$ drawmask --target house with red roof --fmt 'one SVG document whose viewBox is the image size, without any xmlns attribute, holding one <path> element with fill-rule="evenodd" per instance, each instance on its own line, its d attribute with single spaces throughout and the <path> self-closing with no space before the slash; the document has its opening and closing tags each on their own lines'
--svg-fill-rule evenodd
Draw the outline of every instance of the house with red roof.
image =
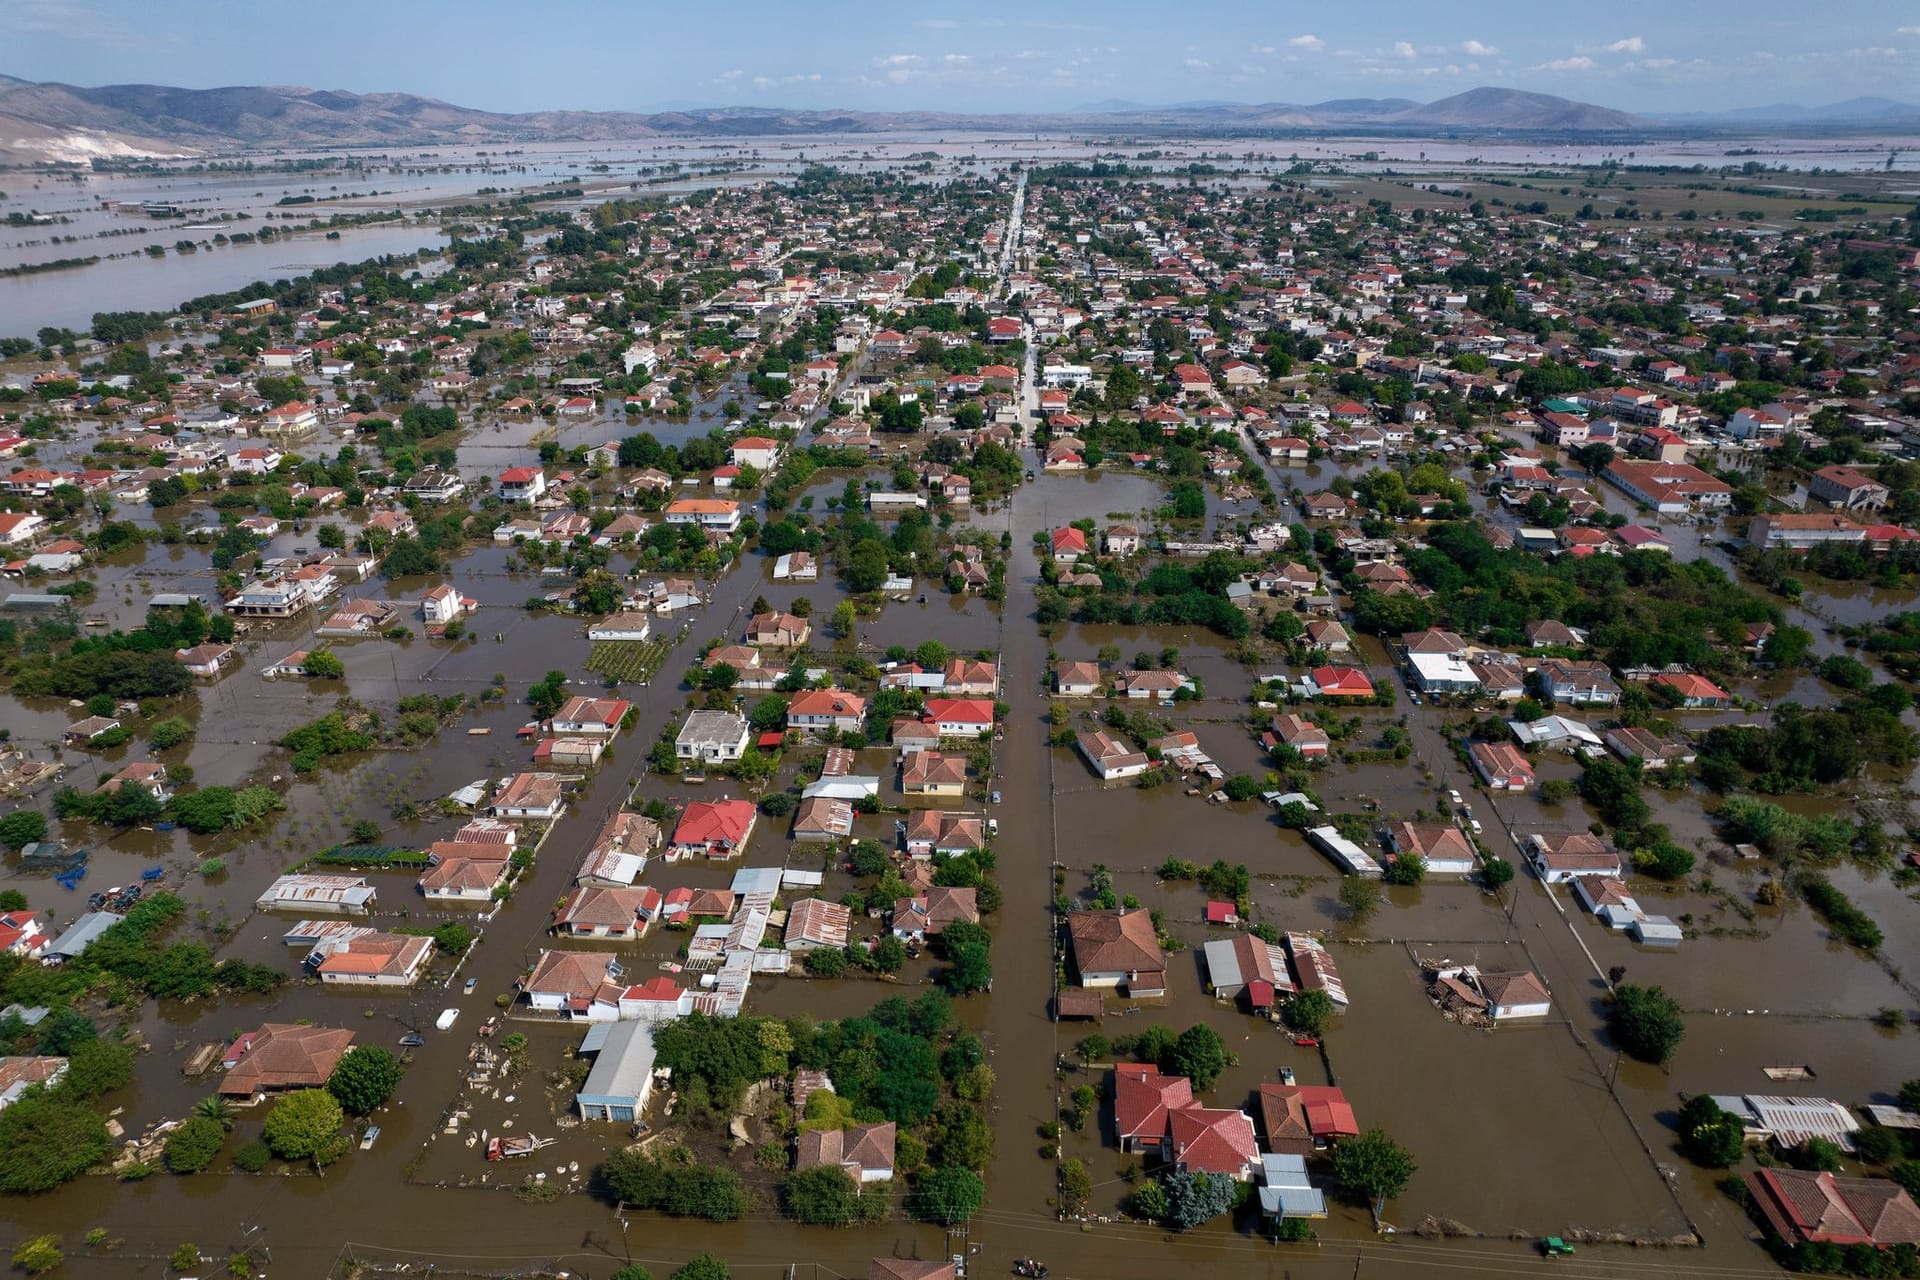
<svg viewBox="0 0 1920 1280">
<path fill-rule="evenodd" d="M 1258 1093 L 1268 1152 L 1306 1155 L 1340 1138 L 1356 1136 L 1361 1132 L 1352 1107 L 1340 1088 L 1331 1086 L 1261 1085 Z"/>
<path fill-rule="evenodd" d="M 1508 743 L 1476 742 L 1469 744 L 1469 756 L 1475 770 L 1490 789 L 1521 791 L 1529 789 L 1534 783 L 1534 772 L 1531 765 L 1517 748 Z"/>
<path fill-rule="evenodd" d="M 1892 495 L 1889 487 L 1863 471 L 1849 466 L 1829 466 L 1815 471 L 1809 480 L 1808 491 L 1811 497 L 1834 507 L 1846 510 L 1878 510 L 1886 505 Z"/>
<path fill-rule="evenodd" d="M 1372 698 L 1376 696 L 1375 687 L 1365 672 L 1357 668 L 1327 665 L 1315 668 L 1308 675 L 1315 695 L 1324 698 Z"/>
<path fill-rule="evenodd" d="M 957 699 L 935 698 L 927 701 L 922 717 L 923 722 L 933 726 L 941 737 L 979 738 L 991 732 L 994 722 L 994 705 L 991 700 L 982 698 L 961 698 Z"/>
<path fill-rule="evenodd" d="M 1052 559 L 1057 563 L 1064 562 L 1071 563 L 1088 554 L 1088 542 L 1084 531 L 1070 525 L 1052 530 L 1050 543 Z"/>
<path fill-rule="evenodd" d="M 1920 1244 L 1920 1208 L 1900 1185 L 1887 1179 L 1840 1177 L 1831 1173 L 1772 1168 L 1747 1173 L 1746 1182 L 1762 1215 L 1781 1239 L 1793 1244 L 1816 1243 L 1840 1246 L 1866 1245 L 1886 1250 L 1898 1244 Z"/>
<path fill-rule="evenodd" d="M 1174 1110 L 1192 1105 L 1194 1101 L 1189 1080 L 1183 1076 L 1163 1074 L 1155 1065 L 1129 1063 L 1115 1068 L 1112 1094 L 1117 1138 L 1122 1152 L 1147 1151 L 1158 1153 L 1169 1132 L 1169 1115 Z"/>
<path fill-rule="evenodd" d="M 1694 673 L 1674 673 L 1655 676 L 1649 683 L 1654 687 L 1669 690 L 1679 698 L 1679 706 L 1686 709 L 1724 709 L 1731 706 L 1732 696 L 1709 679 Z"/>
<path fill-rule="evenodd" d="M 742 853 L 754 827 L 757 810 L 752 802 L 736 799 L 697 801 L 688 805 L 676 826 L 668 846 L 669 860 L 685 856 L 702 856 L 710 858 L 730 858 Z"/>
<path fill-rule="evenodd" d="M 859 695 L 840 689 L 807 690 L 794 696 L 788 707 L 788 724 L 791 728 L 811 733 L 846 731 L 857 731 L 862 727 L 866 709 L 866 700 Z"/>
<path fill-rule="evenodd" d="M 27 958 L 37 958 L 52 939 L 32 911 L 14 911 L 0 914 L 0 954 L 15 955 Z"/>
<path fill-rule="evenodd" d="M 1252 1119 L 1243 1110 L 1190 1106 L 1169 1112 L 1170 1130 L 1165 1150 L 1168 1158 L 1178 1171 L 1223 1174 L 1239 1181 L 1248 1181 L 1261 1160 Z"/>
<path fill-rule="evenodd" d="M 551 731 L 560 734 L 583 734 L 610 739 L 617 735 L 632 705 L 629 701 L 622 699 L 575 696 L 554 714 L 550 722 Z"/>
<path fill-rule="evenodd" d="M 1204 393 L 1212 387 L 1212 377 L 1203 366 L 1192 364 L 1175 365 L 1172 376 L 1182 391 Z"/>
<path fill-rule="evenodd" d="M 513 467 L 502 472 L 496 480 L 496 494 L 505 502 L 535 502 L 547 492 L 546 480 L 541 467 Z"/>
</svg>

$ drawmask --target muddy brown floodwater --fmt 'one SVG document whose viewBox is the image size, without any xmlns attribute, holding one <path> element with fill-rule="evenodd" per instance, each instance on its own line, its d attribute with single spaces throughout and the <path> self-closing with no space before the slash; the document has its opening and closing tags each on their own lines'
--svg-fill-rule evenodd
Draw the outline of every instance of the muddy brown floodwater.
<svg viewBox="0 0 1920 1280">
<path fill-rule="evenodd" d="M 833 583 L 776 584 L 757 555 L 714 584 L 710 604 L 662 622 L 686 637 L 648 688 L 625 687 L 641 717 L 575 799 L 514 898 L 481 923 L 484 939 L 456 975 L 444 965 L 413 993 L 352 993 L 296 983 L 276 995 L 144 1008 L 134 1023 L 151 1048 L 117 1116 L 131 1134 L 184 1111 L 212 1085 L 180 1074 L 189 1048 L 273 1018 L 350 1027 L 371 1044 L 424 1033 L 376 1146 L 315 1174 L 87 1177 L 46 1196 L 0 1202 L 11 1236 L 52 1230 L 67 1238 L 73 1274 L 159 1273 L 159 1258 L 187 1239 L 220 1256 L 246 1242 L 271 1250 L 270 1274 L 322 1277 L 347 1255 L 458 1272 L 557 1266 L 602 1277 L 630 1257 L 662 1273 L 699 1250 L 720 1252 L 744 1278 L 861 1276 L 875 1254 L 938 1258 L 965 1247 L 989 1276 L 1024 1254 L 1047 1260 L 1060 1277 L 1160 1277 L 1190 1267 L 1261 1278 L 1517 1273 L 1541 1265 L 1525 1241 L 1508 1239 L 1584 1229 L 1657 1239 L 1700 1230 L 1705 1247 L 1655 1252 L 1593 1245 L 1556 1269 L 1580 1277 L 1771 1273 L 1743 1216 L 1674 1153 L 1669 1125 L 1680 1091 L 1766 1092 L 1766 1063 L 1818 1063 L 1822 1093 L 1873 1099 L 1911 1072 L 1912 1054 L 1863 1015 L 1910 1001 L 1884 969 L 1830 941 L 1802 906 L 1741 918 L 1729 896 L 1750 900 L 1757 871 L 1713 866 L 1723 896 L 1689 890 L 1669 906 L 1728 926 L 1673 953 L 1648 953 L 1556 906 L 1542 885 L 1522 878 L 1497 899 L 1458 882 L 1397 891 L 1358 935 L 1336 902 L 1333 868 L 1256 804 L 1209 805 L 1172 787 L 1101 789 L 1071 753 L 1046 746 L 1048 639 L 1035 628 L 1033 533 L 1070 520 L 1152 509 L 1161 491 L 1147 476 L 1041 477 L 1008 504 L 967 517 L 975 528 L 1012 535 L 1005 606 L 929 592 L 929 604 L 893 603 L 860 624 L 858 640 L 877 649 L 934 638 L 957 650 L 998 650 L 1011 715 L 994 760 L 1003 908 L 994 924 L 995 990 L 958 1005 L 993 1055 L 996 1144 L 985 1207 L 964 1235 L 901 1221 L 847 1232 L 800 1227 L 778 1216 L 772 1180 L 746 1173 L 758 1196 L 745 1222 L 715 1225 L 636 1215 L 624 1225 L 584 1184 L 619 1132 L 564 1122 L 569 1096 L 546 1079 L 578 1038 L 566 1027 L 528 1024 L 530 1071 L 516 1080 L 467 1084 L 475 1029 L 544 945 L 547 908 L 563 893 L 589 836 L 626 797 L 686 797 L 689 787 L 643 772 L 645 748 L 689 703 L 677 680 L 701 639 L 735 633 L 753 597 L 832 608 Z M 1238 1058 L 1208 1098 L 1238 1106 L 1285 1068 L 1346 1087 L 1364 1126 L 1382 1125 L 1414 1152 L 1421 1171 L 1387 1214 L 1402 1234 L 1378 1237 L 1365 1211 L 1341 1205 L 1313 1245 L 1275 1246 L 1221 1223 L 1180 1238 L 1124 1220 L 1063 1225 L 1052 1211 L 1056 1165 L 1039 1151 L 1060 1096 L 1086 1080 L 1071 1048 L 1091 1027 L 1050 1022 L 1056 951 L 1050 907 L 1056 863 L 1077 895 L 1097 862 L 1113 869 L 1116 890 L 1161 908 L 1179 940 L 1166 1000 L 1107 1017 L 1105 1034 L 1207 1022 Z M 503 673 L 509 698 L 465 713 L 428 747 L 345 760 L 289 787 L 287 813 L 261 838 L 192 845 L 184 832 L 133 831 L 101 840 L 85 890 L 126 881 L 156 862 L 191 905 L 186 936 L 231 929 L 220 953 L 292 968 L 299 958 L 279 940 L 290 918 L 254 914 L 252 902 L 272 876 L 371 817 L 398 843 L 437 839 L 451 820 L 393 821 L 395 801 L 429 802 L 472 780 L 524 767 L 525 687 L 555 667 L 594 688 L 582 626 L 519 608 L 540 582 L 490 546 L 463 557 L 448 579 L 482 603 L 469 640 L 340 643 L 347 682 L 266 682 L 257 669 L 310 639 L 311 621 L 248 637 L 245 666 L 202 693 L 189 759 L 200 785 L 268 777 L 286 761 L 266 744 L 347 692 L 378 706 L 408 692 L 479 693 Z M 1354 1001 L 1320 1057 L 1203 992 L 1197 948 L 1208 938 L 1196 885 L 1157 883 L 1152 869 L 1168 856 L 1247 863 L 1259 921 L 1329 934 Z M 1177 646 L 1209 695 L 1172 713 L 1232 773 L 1262 771 L 1244 722 L 1247 675 L 1214 637 L 1173 628 L 1066 628 L 1050 642 L 1064 658 Z M 1466 779 L 1440 745 L 1432 707 L 1363 712 L 1367 733 L 1407 716 L 1418 758 L 1399 765 L 1338 766 L 1317 780 L 1330 804 L 1408 818 Z M 1416 961 L 1426 957 L 1537 970 L 1554 991 L 1554 1016 L 1541 1025 L 1485 1033 L 1446 1022 L 1424 998 Z M 1671 1074 L 1617 1059 L 1602 1029 L 1596 964 L 1662 983 L 1695 1013 Z M 165 583 L 211 583 L 202 549 L 158 547 L 102 572 L 96 611 L 136 624 L 147 593 Z M 755 983 L 751 1011 L 844 1017 L 900 989 L 868 981 Z M 1112 1216 L 1136 1173 L 1092 1124 L 1064 1141 L 1095 1175 L 1094 1212 Z M 1583 810 L 1476 797 L 1493 840 L 1528 826 L 1585 827 Z M 61 702 L 13 702 L 7 718 L 17 740 L 54 740 L 75 712 Z M 555 1136 L 555 1145 L 504 1171 L 479 1158 L 481 1133 Z M 765 824 L 744 862 L 822 868 L 825 859 Z M 405 875 L 380 875 L 381 921 L 434 922 Z M 648 977 L 674 958 L 677 934 L 617 948 L 630 973 Z M 658 863 L 648 884 L 725 884 L 733 869 Z M 1887 921 L 1912 905 L 1885 880 L 1843 883 Z M 523 1204 L 509 1188 L 534 1169 L 575 1194 Z M 1702 829 L 1694 799 L 1655 800 L 1683 838 Z M 78 783 L 119 767 L 128 749 L 99 758 L 67 753 Z M 359 584 L 348 595 L 414 600 L 423 582 Z M 1460 1223 L 1469 1239 L 1420 1240 L 1410 1230 L 1427 1217 Z M 117 1254 L 87 1254 L 77 1243 L 94 1226 L 126 1242 Z M 24 881 L 35 905 L 77 911 L 51 882 Z M 496 445 L 484 432 L 462 461 L 492 469 Z M 228 869 L 203 882 L 198 861 L 216 851 Z M 852 881 L 829 866 L 824 894 L 836 898 Z M 888 819 L 869 818 L 858 834 L 888 839 Z M 884 751 L 860 762 L 895 784 Z M 1889 954 L 1920 961 L 1906 929 Z M 431 1029 L 444 1007 L 461 1010 L 450 1033 Z M 503 429 L 497 448 L 525 452 L 528 440 Z M 903 986 L 927 981 L 930 961 L 904 971 Z M 593 423 L 576 434 L 596 442 L 614 423 Z"/>
</svg>

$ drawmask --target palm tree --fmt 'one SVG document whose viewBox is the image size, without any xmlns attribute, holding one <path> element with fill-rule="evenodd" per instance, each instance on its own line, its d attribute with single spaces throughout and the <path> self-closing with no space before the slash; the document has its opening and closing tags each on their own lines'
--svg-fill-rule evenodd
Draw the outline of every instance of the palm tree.
<svg viewBox="0 0 1920 1280">
<path fill-rule="evenodd" d="M 216 1121 L 225 1129 L 232 1129 L 235 1119 L 233 1105 L 225 1098 L 215 1095 L 200 1099 L 192 1109 L 195 1116 Z"/>
</svg>

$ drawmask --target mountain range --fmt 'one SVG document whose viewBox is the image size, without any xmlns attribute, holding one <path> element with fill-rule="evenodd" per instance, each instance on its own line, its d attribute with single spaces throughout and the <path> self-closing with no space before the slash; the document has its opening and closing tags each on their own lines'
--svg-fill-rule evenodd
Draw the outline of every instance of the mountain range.
<svg viewBox="0 0 1920 1280">
<path fill-rule="evenodd" d="M 1456 132 L 1630 137 L 1690 128 L 1747 128 L 1858 123 L 1898 127 L 1920 109 L 1882 99 L 1862 99 L 1825 108 L 1776 107 L 1706 116 L 1649 118 L 1555 96 L 1486 86 L 1424 104 L 1406 99 L 1341 99 L 1314 104 L 1197 102 L 1152 107 L 1114 100 L 1056 113 L 899 112 L 735 107 L 643 113 L 554 110 L 523 113 L 488 112 L 406 93 L 363 94 L 285 86 L 242 86 L 196 89 L 151 85 L 77 86 L 0 76 L 0 161 L 23 162 L 119 157 L 216 154 L 275 147 L 495 144 L 546 141 L 603 141 L 664 136 L 754 136 L 998 130 L 1239 136 L 1323 132 L 1417 135 Z"/>
</svg>

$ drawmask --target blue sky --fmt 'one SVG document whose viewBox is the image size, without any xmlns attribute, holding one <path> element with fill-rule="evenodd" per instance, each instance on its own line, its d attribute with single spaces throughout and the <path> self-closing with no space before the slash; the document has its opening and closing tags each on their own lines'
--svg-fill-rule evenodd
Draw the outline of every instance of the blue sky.
<svg viewBox="0 0 1920 1280">
<path fill-rule="evenodd" d="M 1485 83 L 1545 91 L 1632 111 L 1703 110 L 1791 101 L 1816 104 L 1869 94 L 1920 100 L 1920 4 L 1912 0 L 1598 0 L 1348 0 L 1344 5 L 1273 0 L 1146 2 L 1142 0 L 979 0 L 967 5 L 775 0 L 335 0 L 317 7 L 224 0 L 0 0 L 0 74 L 88 85 L 136 81 L 194 86 L 273 83 L 359 91 L 408 91 L 498 111 L 748 105 L 871 109 L 1046 110 L 1114 99 L 1150 104 L 1200 100 L 1309 103 L 1335 97 L 1390 96 L 1430 100 Z"/>
</svg>

